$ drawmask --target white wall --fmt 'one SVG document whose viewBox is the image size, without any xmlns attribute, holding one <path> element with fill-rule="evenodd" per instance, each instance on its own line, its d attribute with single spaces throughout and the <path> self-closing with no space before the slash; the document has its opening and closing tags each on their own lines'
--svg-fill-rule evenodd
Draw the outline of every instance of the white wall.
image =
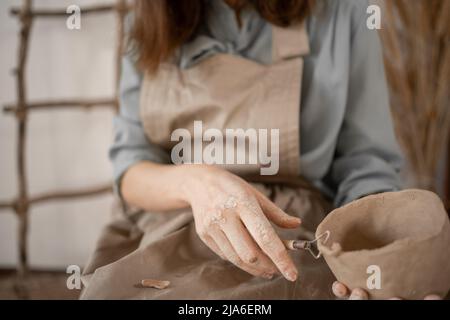
<svg viewBox="0 0 450 320">
<path fill-rule="evenodd" d="M 108 97 L 113 95 L 114 76 L 115 18 L 113 14 L 101 14 L 96 16 L 82 17 L 82 30 L 70 30 L 66 29 L 65 19 L 58 18 L 37 20 L 33 27 L 29 62 L 27 73 L 29 99 L 89 97 Z M 27 154 L 27 165 L 29 176 L 30 194 L 51 189 L 59 189 L 105 183 L 111 180 L 111 167 L 107 157 L 107 150 L 112 138 L 112 110 L 63 110 L 59 111 L 41 111 L 32 113 L 29 119 Z M 64 268 L 70 264 L 84 265 L 91 251 L 102 227 L 109 219 L 112 200 L 110 194 L 91 199 L 51 202 L 34 206 L 31 211 L 29 242 L 29 255 L 31 265 L 36 268 Z M 2 0 L 0 4 L 0 107 L 15 100 L 15 80 L 10 72 L 16 64 L 19 25 L 16 18 L 9 15 L 9 7 L 22 5 L 20 0 Z M 8 199 L 16 195 L 17 185 L 15 158 L 16 122 L 12 116 L 0 113 L 0 200 Z M 0 216 L 0 268 L 14 266 L 18 257 L 16 235 L 17 221 L 11 211 L 1 211 Z M 35 0 L 35 7 L 66 7 L 71 4 L 88 5 L 109 0 Z"/>
</svg>

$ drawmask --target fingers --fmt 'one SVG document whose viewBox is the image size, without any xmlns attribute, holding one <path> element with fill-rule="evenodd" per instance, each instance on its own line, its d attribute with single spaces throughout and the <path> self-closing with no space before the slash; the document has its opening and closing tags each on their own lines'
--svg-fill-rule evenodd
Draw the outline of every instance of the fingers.
<svg viewBox="0 0 450 320">
<path fill-rule="evenodd" d="M 348 296 L 349 292 L 348 288 L 342 283 L 338 281 L 335 281 L 332 286 L 332 291 L 335 296 L 339 298 L 345 298 Z"/>
<path fill-rule="evenodd" d="M 277 206 L 258 190 L 256 188 L 252 187 L 256 197 L 260 205 L 262 210 L 268 219 L 280 227 L 285 228 L 297 228 L 301 223 L 301 218 L 291 216 L 286 213 Z"/>
<path fill-rule="evenodd" d="M 271 274 L 273 275 L 277 270 L 275 265 L 271 261 L 261 250 L 254 241 L 243 224 L 241 220 L 236 217 L 229 219 L 229 222 L 221 226 L 222 231 L 223 231 L 241 260 L 246 264 L 249 264 L 261 270 L 265 275 Z"/>
<path fill-rule="evenodd" d="M 225 258 L 237 266 L 253 275 L 270 278 L 278 269 L 286 279 L 294 282 L 297 278 L 297 271 L 284 245 L 276 233 L 268 219 L 262 211 L 261 206 L 267 211 L 267 216 L 274 220 L 274 222 L 285 227 L 297 227 L 300 222 L 298 218 L 291 217 L 286 214 L 261 194 L 259 196 L 261 205 L 253 192 L 244 191 L 246 197 L 242 197 L 232 206 L 217 204 L 206 209 L 203 203 L 198 207 L 192 205 L 196 224 L 197 232 L 202 240 L 218 255 Z"/>
<path fill-rule="evenodd" d="M 217 229 L 218 230 L 212 231 L 210 235 L 214 240 L 217 245 L 223 253 L 226 259 L 238 267 L 251 274 L 255 276 L 260 276 L 266 278 L 271 278 L 273 275 L 273 273 L 265 273 L 264 270 L 259 269 L 247 263 L 244 263 L 234 249 L 230 242 L 226 236 L 221 230 Z"/>
<path fill-rule="evenodd" d="M 348 297 L 349 300 L 368 300 L 369 298 L 368 293 L 364 290 L 360 288 L 356 288 L 351 291 L 342 283 L 338 281 L 335 281 L 332 286 L 332 291 L 335 296 L 339 298 L 344 298 Z"/>
<path fill-rule="evenodd" d="M 428 295 L 423 299 L 426 300 L 442 300 L 442 297 L 438 296 L 440 295 L 430 294 L 432 295 Z"/>
<path fill-rule="evenodd" d="M 444 299 L 440 296 L 435 294 L 431 294 L 426 296 L 425 296 L 424 300 L 441 300 Z M 389 299 L 390 300 L 404 300 L 398 297 L 394 297 Z"/>
<path fill-rule="evenodd" d="M 223 225 L 222 228 L 228 239 L 239 256 L 245 263 L 249 263 L 254 264 L 257 260 L 259 255 L 259 251 L 248 233 L 240 220 L 236 219 L 230 219 L 229 223 Z"/>
<path fill-rule="evenodd" d="M 350 295 L 349 300 L 367 300 L 369 299 L 368 294 L 366 291 L 361 288 L 356 288 L 354 289 L 353 289 Z"/>
<path fill-rule="evenodd" d="M 245 207 L 240 210 L 240 217 L 245 226 L 253 238 L 266 255 L 271 259 L 286 279 L 290 281 L 296 281 L 297 277 L 297 271 L 295 266 L 288 254 L 285 247 L 273 228 L 270 223 L 256 204 L 248 208 Z"/>
<path fill-rule="evenodd" d="M 226 260 L 226 258 L 225 256 L 216 243 L 209 235 L 204 235 L 200 236 L 201 240 L 216 254 L 224 260 Z"/>
<path fill-rule="evenodd" d="M 335 281 L 332 286 L 332 291 L 335 296 L 339 298 L 344 298 L 348 297 L 350 290 L 342 283 L 338 281 Z M 357 289 L 352 290 L 349 297 L 349 300 L 368 300 L 368 293 L 364 290 L 360 288 L 355 288 Z M 424 299 L 425 300 L 443 300 L 441 299 L 443 298 L 438 295 L 432 294 L 431 295 L 427 295 Z M 390 300 L 404 300 L 398 297 L 394 297 L 387 299 Z"/>
</svg>

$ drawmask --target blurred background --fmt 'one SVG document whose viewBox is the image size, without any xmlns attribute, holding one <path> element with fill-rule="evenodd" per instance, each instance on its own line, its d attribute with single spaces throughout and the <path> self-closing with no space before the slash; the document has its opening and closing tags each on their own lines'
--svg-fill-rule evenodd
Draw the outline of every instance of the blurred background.
<svg viewBox="0 0 450 320">
<path fill-rule="evenodd" d="M 381 33 L 385 49 L 386 66 L 391 92 L 392 109 L 399 139 L 408 157 L 408 167 L 403 174 L 408 185 L 436 191 L 449 207 L 449 172 L 448 141 L 450 121 L 449 94 L 448 88 L 450 76 L 449 24 L 450 0 L 389 0 L 382 11 L 383 27 Z M 82 17 L 81 30 L 69 30 L 66 26 L 66 17 L 48 17 L 34 19 L 30 38 L 26 76 L 27 101 L 74 99 L 114 99 L 116 86 L 117 14 L 111 10 Z M 107 151 L 112 139 L 112 126 L 113 108 L 56 108 L 33 111 L 29 114 L 27 122 L 26 155 L 26 167 L 28 195 L 39 194 L 46 191 L 76 189 L 111 183 L 111 166 L 107 157 Z M 110 218 L 113 199 L 112 193 L 106 192 L 92 197 L 44 202 L 30 206 L 27 239 L 28 264 L 30 269 L 26 290 L 28 298 L 76 298 L 80 291 L 66 289 L 66 269 L 70 264 L 83 267 L 93 249 L 101 229 Z M 0 4 L 0 38 L 2 42 L 0 53 L 0 107 L 17 104 L 17 82 L 13 72 L 18 63 L 20 20 L 10 14 L 11 7 L 20 8 L 24 2 L 20 0 L 2 0 Z M 1 208 L 0 213 L 0 298 L 13 299 L 24 294 L 23 288 L 18 285 L 15 270 L 20 260 L 18 217 L 12 208 Z M 17 155 L 17 118 L 12 114 L 0 113 L 0 202 L 15 200 L 18 194 Z M 117 3 L 112 0 L 34 0 L 33 7 L 41 9 L 64 9 L 73 4 L 83 7 Z"/>
<path fill-rule="evenodd" d="M 26 73 L 28 100 L 34 101 L 54 99 L 91 98 L 113 97 L 115 85 L 115 53 L 117 22 L 114 14 L 105 12 L 82 18 L 81 30 L 69 30 L 66 26 L 66 18 L 38 18 L 33 22 Z M 30 195 L 53 190 L 63 190 L 110 183 L 112 174 L 106 152 L 112 140 L 112 108 L 85 109 L 40 110 L 29 114 L 26 150 L 26 165 Z M 32 270 L 66 270 L 68 265 L 84 265 L 93 249 L 101 228 L 107 221 L 111 213 L 112 194 L 106 193 L 100 196 L 64 201 L 52 201 L 30 206 L 28 244 L 29 264 Z M 0 1 L 0 38 L 2 42 L 0 53 L 0 107 L 16 102 L 16 81 L 13 71 L 17 64 L 20 25 L 19 19 L 10 15 L 10 8 L 22 6 L 21 0 Z M 17 145 L 17 121 L 13 114 L 0 113 L 0 201 L 12 199 L 17 195 L 18 186 L 16 153 Z M 18 220 L 11 209 L 0 210 L 0 268 L 6 270 L 15 268 L 19 259 L 19 252 L 17 244 L 18 232 Z M 36 8 L 65 8 L 75 2 L 70 0 L 38 0 L 33 3 Z M 76 4 L 81 7 L 112 2 L 105 0 L 77 0 Z"/>
</svg>

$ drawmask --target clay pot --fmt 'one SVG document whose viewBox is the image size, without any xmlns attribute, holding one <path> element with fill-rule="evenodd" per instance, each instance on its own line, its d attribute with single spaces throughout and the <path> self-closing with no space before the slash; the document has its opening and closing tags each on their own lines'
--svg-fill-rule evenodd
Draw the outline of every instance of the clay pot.
<svg viewBox="0 0 450 320">
<path fill-rule="evenodd" d="M 316 232 L 316 237 L 329 230 L 330 234 L 328 239 L 319 241 L 318 246 L 330 268 L 338 280 L 345 284 L 351 289 L 364 288 L 372 299 L 385 299 L 393 297 L 408 299 L 422 299 L 429 294 L 446 295 L 450 289 L 450 225 L 448 216 L 439 197 L 432 192 L 421 190 L 406 190 L 398 192 L 389 192 L 365 197 L 333 211 L 322 221 Z M 380 276 L 380 288 L 376 288 L 376 276 Z"/>
</svg>

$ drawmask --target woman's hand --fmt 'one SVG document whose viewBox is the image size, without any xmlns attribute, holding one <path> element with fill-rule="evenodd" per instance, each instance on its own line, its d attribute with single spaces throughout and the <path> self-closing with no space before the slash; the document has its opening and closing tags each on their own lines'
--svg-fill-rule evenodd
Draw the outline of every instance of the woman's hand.
<svg viewBox="0 0 450 320">
<path fill-rule="evenodd" d="M 197 232 L 202 241 L 221 258 L 228 260 L 238 267 L 253 275 L 270 279 L 278 269 L 286 279 L 294 282 L 297 278 L 297 271 L 282 242 L 271 225 L 270 221 L 283 228 L 297 228 L 301 223 L 300 219 L 286 214 L 256 189 L 239 177 L 217 167 L 202 165 L 184 165 L 184 182 L 182 187 L 186 196 L 186 200 L 192 207 Z"/>
<path fill-rule="evenodd" d="M 350 300 L 368 300 L 369 298 L 368 294 L 365 290 L 361 288 L 357 288 L 351 291 L 342 283 L 338 281 L 335 281 L 332 286 L 332 290 L 334 295 L 339 298 L 347 298 Z M 424 300 L 442 300 L 441 296 L 436 295 L 432 294 L 434 295 L 429 295 L 424 298 Z M 393 297 L 388 300 L 402 300 L 401 298 L 397 297 Z"/>
</svg>

